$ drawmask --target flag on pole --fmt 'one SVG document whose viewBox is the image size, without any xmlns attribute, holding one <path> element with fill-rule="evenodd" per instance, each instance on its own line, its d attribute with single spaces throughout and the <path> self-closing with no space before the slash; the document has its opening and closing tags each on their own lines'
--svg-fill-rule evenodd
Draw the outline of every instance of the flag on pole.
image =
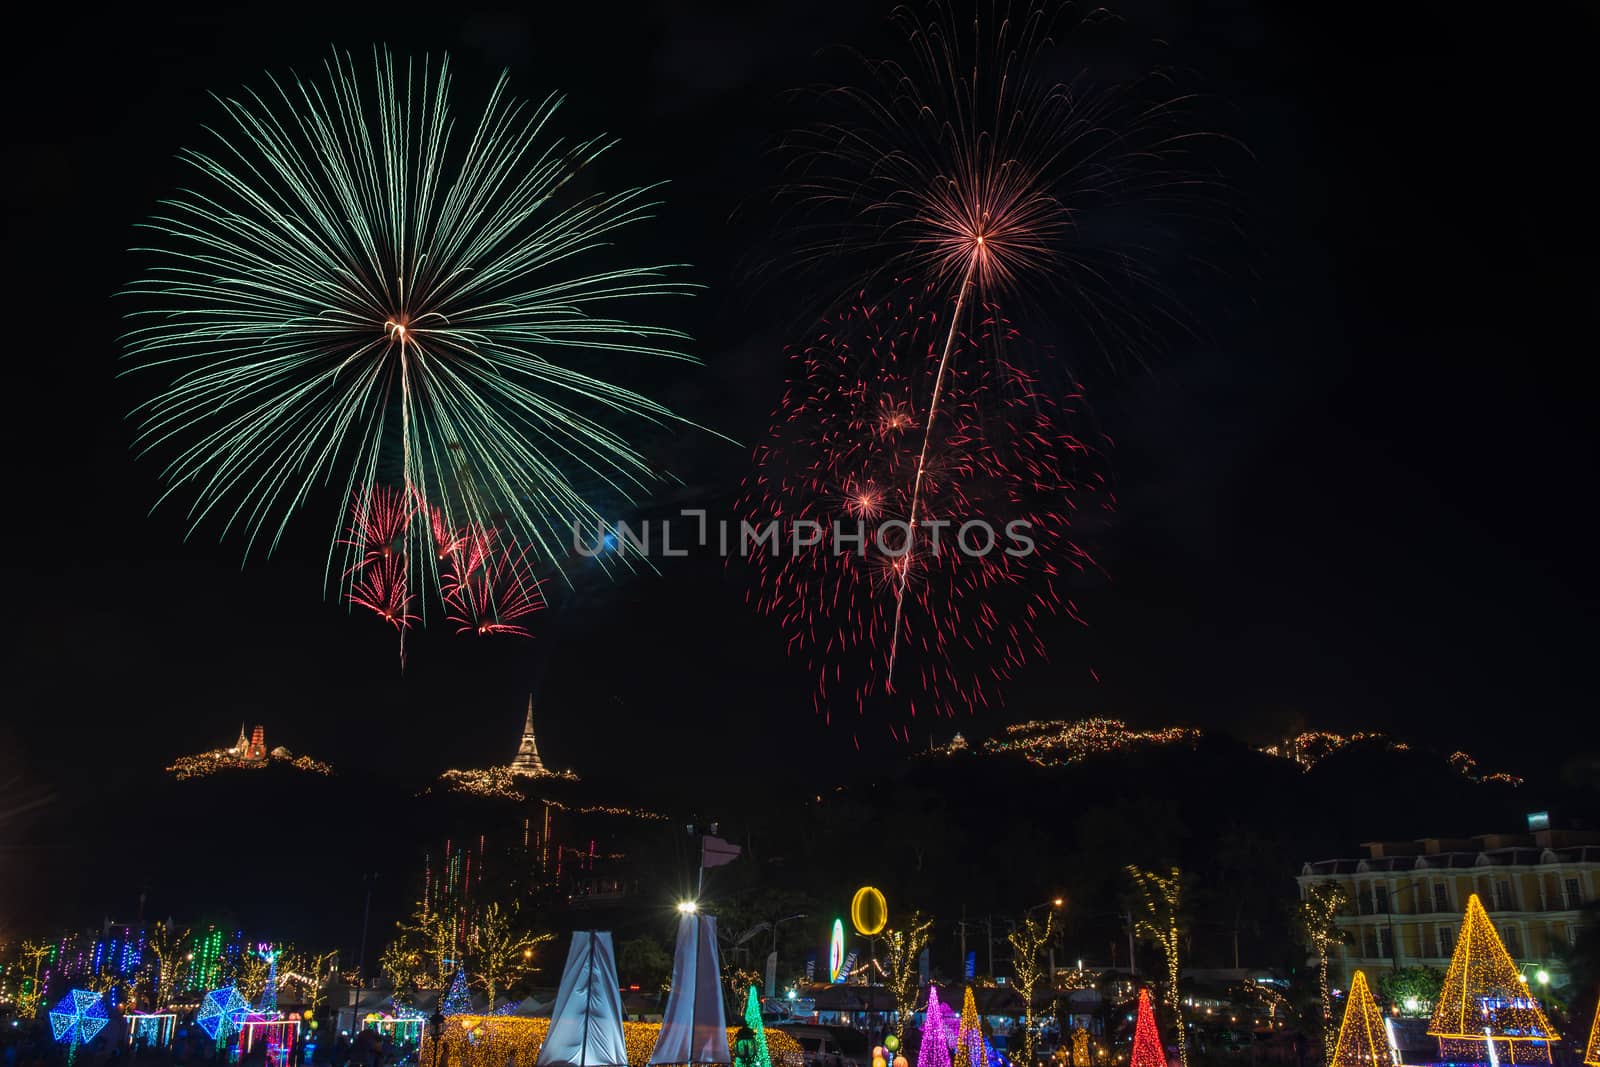
<svg viewBox="0 0 1600 1067">
<path fill-rule="evenodd" d="M 719 867 L 730 863 L 741 855 L 742 849 L 737 845 L 712 835 L 705 835 L 702 839 L 701 869 L 706 869 Z"/>
</svg>

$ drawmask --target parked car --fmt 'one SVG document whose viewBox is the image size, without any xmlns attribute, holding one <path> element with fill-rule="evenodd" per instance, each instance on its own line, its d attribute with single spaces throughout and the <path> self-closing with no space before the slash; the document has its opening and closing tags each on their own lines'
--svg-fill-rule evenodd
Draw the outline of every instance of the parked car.
<svg viewBox="0 0 1600 1067">
<path fill-rule="evenodd" d="M 805 1056 L 806 1067 L 870 1067 L 871 1047 L 866 1035 L 849 1027 L 806 1024 L 785 1024 L 776 1028 L 794 1038 L 800 1045 Z"/>
</svg>

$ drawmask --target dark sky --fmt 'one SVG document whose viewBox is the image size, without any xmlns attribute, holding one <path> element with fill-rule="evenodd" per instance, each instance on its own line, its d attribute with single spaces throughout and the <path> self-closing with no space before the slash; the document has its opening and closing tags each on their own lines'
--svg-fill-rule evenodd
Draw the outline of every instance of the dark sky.
<svg viewBox="0 0 1600 1067">
<path fill-rule="evenodd" d="M 1597 745 L 1592 689 L 1594 425 L 1584 369 L 1593 361 L 1595 281 L 1588 58 L 1594 10 L 1578 3 L 1487 14 L 1444 3 L 1360 9 L 1238 0 L 1189 4 L 1119 4 L 1133 64 L 1156 39 L 1212 98 L 1211 114 L 1251 150 L 1233 176 L 1243 229 L 1199 315 L 1205 340 L 1169 346 L 1143 370 L 1094 373 L 1097 420 L 1112 437 L 1120 513 L 1097 547 L 1112 580 L 1082 594 L 1090 629 L 1052 627 L 1050 656 L 1015 679 L 1003 710 L 961 728 L 980 733 L 1012 718 L 1103 715 L 1265 734 L 1293 720 L 1328 729 L 1385 729 L 1521 771 Z M 304 519 L 281 556 L 240 565 L 241 544 L 216 544 L 214 528 L 185 543 L 179 508 L 146 514 L 158 491 L 157 470 L 128 452 L 139 383 L 117 382 L 118 288 L 135 274 L 133 227 L 182 176 L 172 154 L 216 114 L 204 91 L 260 82 L 260 71 L 318 68 L 328 47 L 451 51 L 465 103 L 506 66 L 519 94 L 570 93 L 565 132 L 611 131 L 623 140 L 600 172 L 608 184 L 670 180 L 660 218 L 634 235 L 640 257 L 689 261 L 706 294 L 676 310 L 707 367 L 663 383 L 669 401 L 746 443 L 758 437 L 779 394 L 792 309 L 781 290 L 744 284 L 753 242 L 775 240 L 767 207 L 776 135 L 808 116 L 784 94 L 836 71 L 819 48 L 889 46 L 886 3 L 658 5 L 631 17 L 598 3 L 489 16 L 438 3 L 404 16 L 218 10 L 185 18 L 132 7 L 93 19 L 64 4 L 39 9 L 11 30 L 8 61 L 6 421 L 10 448 L 3 587 L 9 595 L 0 773 L 62 790 L 88 780 L 106 791 L 177 754 L 229 741 L 241 720 L 266 723 L 269 740 L 333 760 L 419 773 L 509 755 L 527 691 L 538 692 L 544 747 L 554 762 L 646 780 L 699 759 L 736 772 L 825 781 L 857 763 L 849 726 L 824 729 L 811 718 L 809 682 L 785 657 L 779 631 L 744 608 L 744 579 L 702 559 L 606 587 L 589 583 L 540 622 L 537 641 L 463 641 L 440 630 L 415 638 L 402 676 L 389 631 L 322 598 L 320 516 Z M 681 439 L 666 443 L 690 503 L 725 508 L 746 465 L 746 450 Z"/>
</svg>

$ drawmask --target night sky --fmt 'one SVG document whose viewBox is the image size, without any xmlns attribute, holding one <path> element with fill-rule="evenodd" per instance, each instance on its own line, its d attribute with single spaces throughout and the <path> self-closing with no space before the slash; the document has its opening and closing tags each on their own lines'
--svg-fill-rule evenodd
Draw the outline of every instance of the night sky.
<svg viewBox="0 0 1600 1067">
<path fill-rule="evenodd" d="M 1360 8 L 1241 1 L 1189 4 L 1119 3 L 1127 63 L 1171 62 L 1208 94 L 1207 120 L 1248 147 L 1232 174 L 1240 233 L 1196 252 L 1222 258 L 1197 311 L 1198 338 L 1170 345 L 1140 370 L 1085 360 L 1098 425 L 1118 443 L 1110 459 L 1121 508 L 1095 546 L 1110 578 L 1079 589 L 1087 630 L 1065 621 L 1047 630 L 1051 653 L 1008 686 L 1006 706 L 976 720 L 914 726 L 914 743 L 1027 718 L 1113 715 L 1141 726 L 1180 722 L 1263 739 L 1290 727 L 1385 730 L 1519 772 L 1598 747 L 1592 688 L 1594 419 L 1582 369 L 1592 362 L 1595 224 L 1590 166 L 1592 6 L 1578 3 L 1490 14 L 1447 3 Z M 418 775 L 509 758 L 528 692 L 537 694 L 542 746 L 552 763 L 649 783 L 670 772 L 696 789 L 763 779 L 770 788 L 829 783 L 889 753 L 877 723 L 820 725 L 810 713 L 810 681 L 785 656 L 779 629 L 744 606 L 745 577 L 713 560 L 664 561 L 662 575 L 580 584 L 529 640 L 461 640 L 441 628 L 413 637 L 402 675 L 390 630 L 323 598 L 326 519 L 307 515 L 277 557 L 239 562 L 244 547 L 207 528 L 185 542 L 181 506 L 155 511 L 158 467 L 129 453 L 140 381 L 118 380 L 119 288 L 135 275 L 134 227 L 183 177 L 173 153 L 218 114 L 204 92 L 262 83 L 261 71 L 318 70 L 329 47 L 451 52 L 464 108 L 507 66 L 519 96 L 569 93 L 562 132 L 620 136 L 598 175 L 609 186 L 668 179 L 660 217 L 627 236 L 638 260 L 686 260 L 705 293 L 662 314 L 691 333 L 706 367 L 662 379 L 660 396 L 746 445 L 758 439 L 778 398 L 797 309 L 783 287 L 747 285 L 749 262 L 783 255 L 771 149 L 784 129 L 809 118 L 788 92 L 838 73 L 829 47 L 893 48 L 887 4 L 657 5 L 631 17 L 600 3 L 486 16 L 441 3 L 404 17 L 219 11 L 184 18 L 131 7 L 98 19 L 52 4 L 11 29 L 8 61 L 6 404 L 4 717 L 0 724 L 0 785 L 105 800 L 177 755 L 230 742 L 241 720 L 266 725 L 268 741 L 330 760 Z M 749 450 L 686 434 L 658 446 L 686 485 L 668 503 L 727 509 Z"/>
</svg>

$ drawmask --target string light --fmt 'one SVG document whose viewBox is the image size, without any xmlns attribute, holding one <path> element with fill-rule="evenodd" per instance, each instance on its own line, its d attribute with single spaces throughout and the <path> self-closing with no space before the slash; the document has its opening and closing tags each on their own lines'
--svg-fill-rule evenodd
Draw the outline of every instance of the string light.
<svg viewBox="0 0 1600 1067">
<path fill-rule="evenodd" d="M 209 1036 L 220 1044 L 239 1029 L 239 1017 L 249 1012 L 249 1005 L 234 986 L 230 985 L 207 993 L 203 999 L 195 1020 Z"/>
<path fill-rule="evenodd" d="M 1138 997 L 1135 1029 L 1131 1053 L 1130 1067 L 1166 1067 L 1166 1058 L 1155 1023 L 1150 995 L 1148 988 L 1140 988 Z M 1087 1034 L 1084 1034 L 1084 1045 L 1087 1046 Z M 1075 1059 L 1078 1052 L 1075 1047 Z"/>
<path fill-rule="evenodd" d="M 756 1054 L 751 1064 L 745 1067 L 773 1067 L 762 1017 L 760 1001 L 756 987 L 753 985 L 749 987 L 743 1019 L 745 1026 L 749 1028 L 753 1035 L 756 1049 Z"/>
<path fill-rule="evenodd" d="M 439 1062 L 448 1061 L 451 1067 L 504 1067 L 507 1062 L 534 1064 L 550 1027 L 551 1019 L 502 1016 L 462 1016 L 454 1017 L 439 1037 L 443 1047 Z M 646 1067 L 661 1030 L 659 1023 L 622 1022 L 623 1031 L 629 1067 Z M 781 1030 L 765 1031 L 772 1067 L 805 1067 L 804 1051 L 795 1039 Z M 435 1057 L 432 1035 L 425 1034 L 418 1058 L 418 1063 L 432 1063 Z M 737 1035 L 737 1028 L 728 1030 L 730 1048 Z"/>
<path fill-rule="evenodd" d="M 1551 1043 L 1559 1040 L 1488 917 L 1477 894 L 1469 895 L 1460 935 L 1427 1032 L 1439 1039 L 1442 1059 L 1471 1060 L 1487 1046 L 1504 1063 L 1551 1063 Z"/>
<path fill-rule="evenodd" d="M 268 752 L 260 740 L 262 732 L 258 725 L 255 739 L 247 742 L 241 733 L 240 742 L 235 745 L 177 758 L 164 770 L 180 781 L 208 776 L 225 770 L 254 770 L 272 766 L 285 766 L 299 771 L 327 776 L 332 773 L 332 765 L 306 756 L 295 757 L 288 749 L 280 746 Z"/>
<path fill-rule="evenodd" d="M 1005 727 L 1005 736 L 985 741 L 984 748 L 991 752 L 1014 752 L 1041 766 L 1057 766 L 1077 762 L 1094 755 L 1127 751 L 1139 747 L 1184 744 L 1193 745 L 1202 735 L 1197 729 L 1170 727 L 1148 731 L 1133 731 L 1122 721 L 1108 717 L 1067 721 L 1032 721 Z"/>
<path fill-rule="evenodd" d="M 1588 1067 L 1600 1067 L 1600 1003 L 1597 1003 L 1583 1062 Z"/>
<path fill-rule="evenodd" d="M 980 1021 L 976 1007 L 973 989 L 969 986 L 964 992 L 963 1003 L 956 1039 L 953 1067 L 986 1067 L 987 1059 L 984 1049 Z"/>
<path fill-rule="evenodd" d="M 949 1030 L 951 1011 L 939 1000 L 937 987 L 930 984 L 921 1041 L 916 1067 L 953 1067 L 950 1054 L 951 1038 Z"/>
<path fill-rule="evenodd" d="M 56 1041 L 71 1046 L 90 1043 L 110 1021 L 100 993 L 73 988 L 48 1014 L 53 1036 Z"/>
<path fill-rule="evenodd" d="M 1328 1067 L 1395 1067 L 1388 1044 L 1384 1018 L 1370 990 L 1364 973 L 1358 969 L 1353 975 L 1333 1057 Z"/>
</svg>

